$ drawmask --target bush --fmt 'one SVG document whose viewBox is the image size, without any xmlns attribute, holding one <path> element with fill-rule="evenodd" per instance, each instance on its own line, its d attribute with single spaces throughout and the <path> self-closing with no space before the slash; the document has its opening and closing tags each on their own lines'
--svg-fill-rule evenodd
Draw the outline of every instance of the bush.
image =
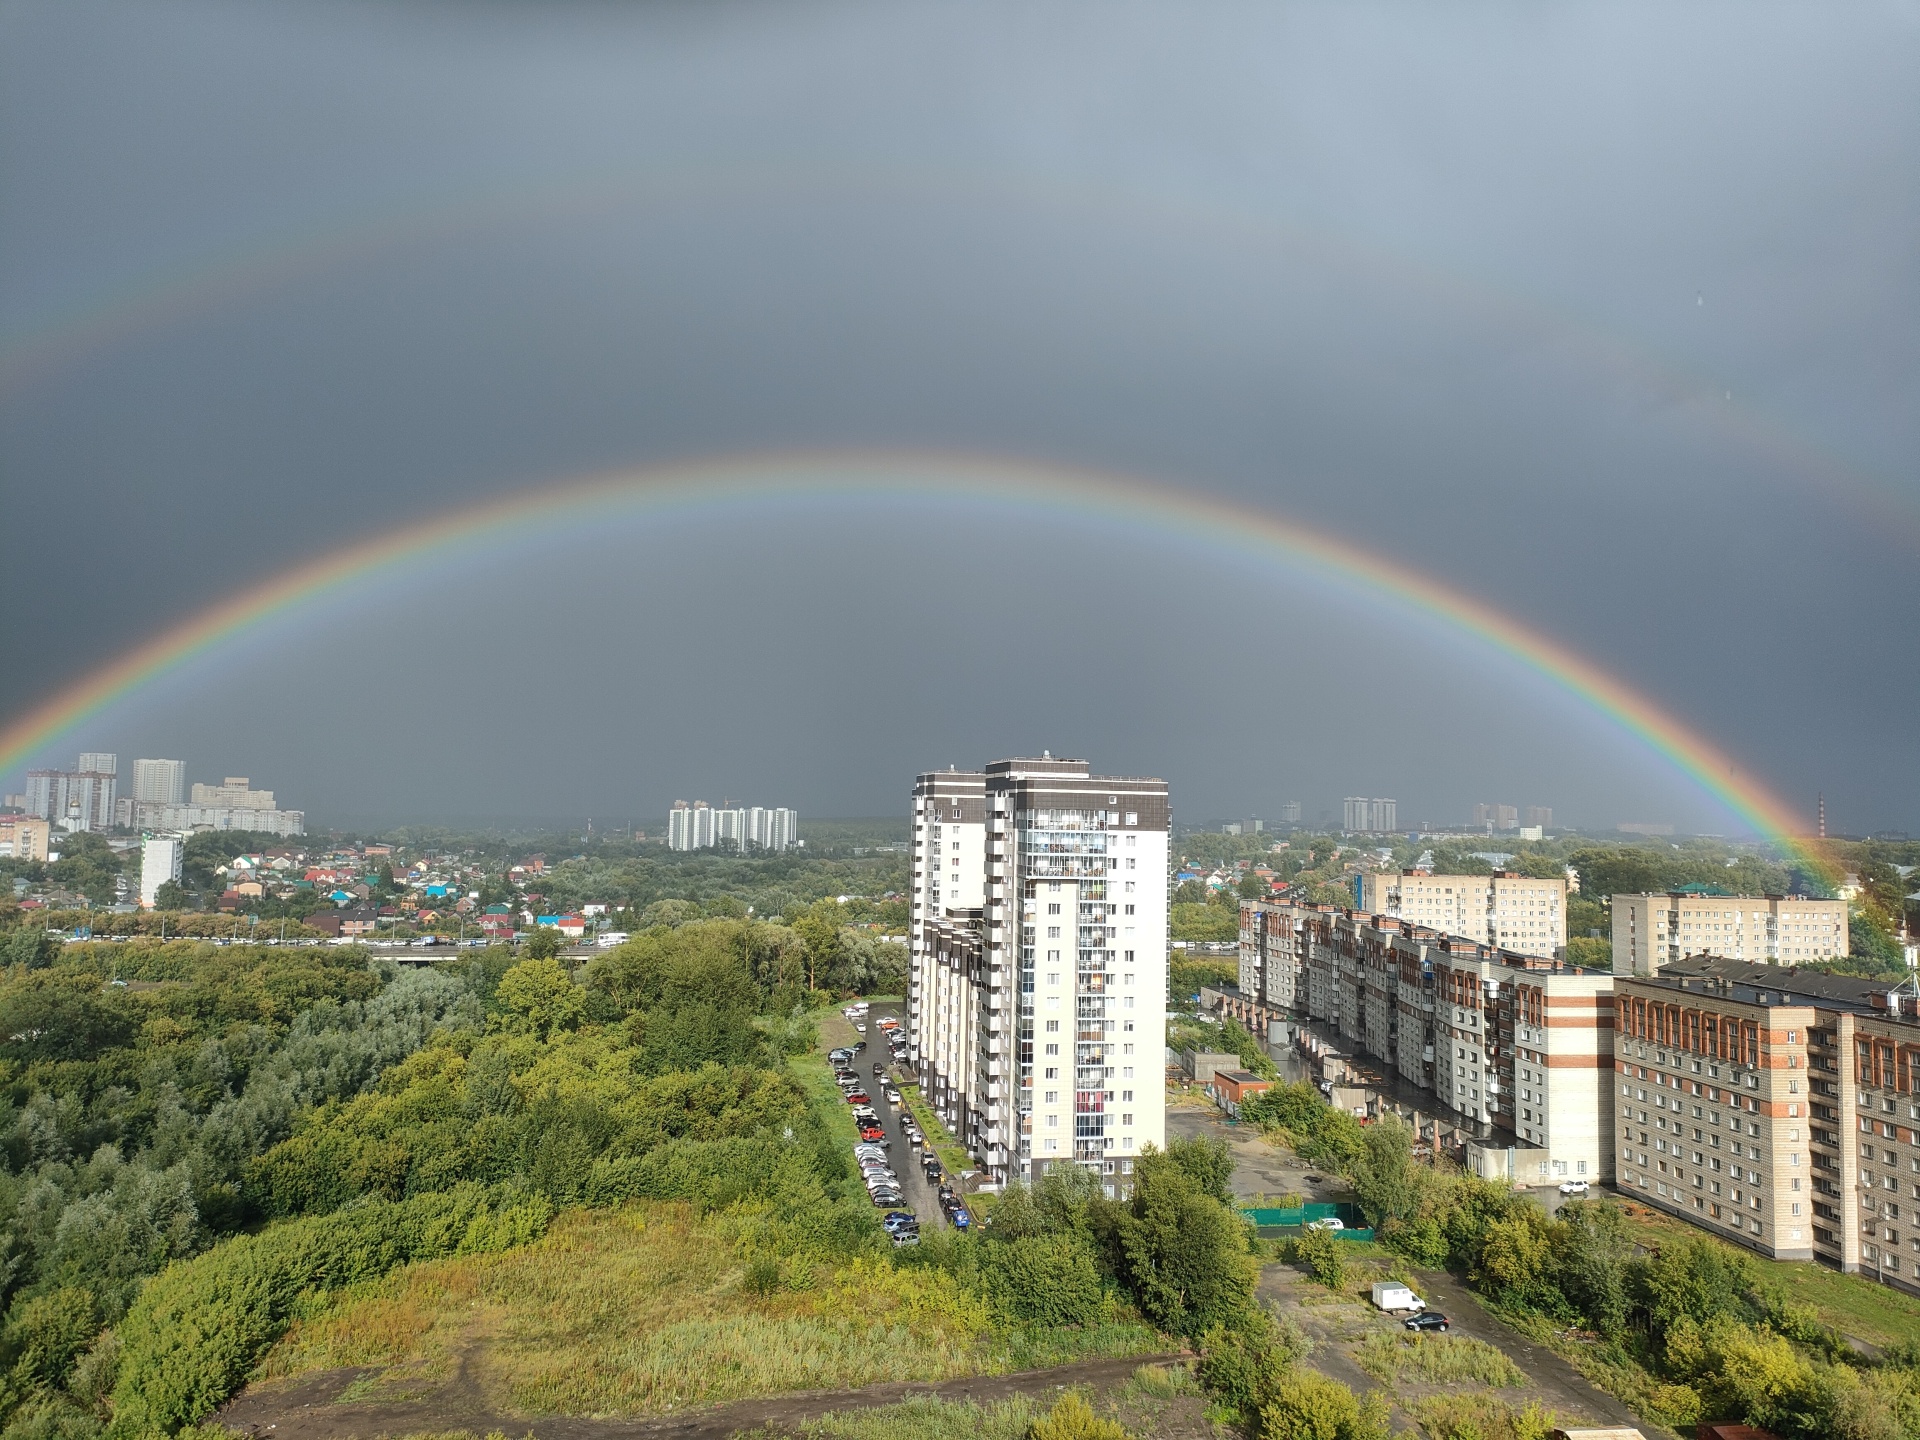
<svg viewBox="0 0 1920 1440">
<path fill-rule="evenodd" d="M 1346 1279 L 1346 1257 L 1342 1243 L 1332 1231 L 1323 1228 L 1307 1227 L 1291 1243 L 1291 1261 L 1308 1272 L 1314 1280 L 1331 1290 L 1338 1291 L 1344 1287 Z"/>
<path fill-rule="evenodd" d="M 1069 1391 L 1062 1395 L 1048 1414 L 1033 1421 L 1028 1430 L 1028 1440 L 1128 1440 L 1127 1431 L 1117 1422 L 1097 1416 L 1085 1400 L 1077 1392 Z"/>
<path fill-rule="evenodd" d="M 1259 1440 L 1389 1440 L 1387 1405 L 1374 1393 L 1363 1402 L 1347 1387 L 1307 1369 L 1295 1369 L 1280 1377 L 1261 1413 Z"/>
<path fill-rule="evenodd" d="M 982 1262 L 989 1297 L 1000 1312 L 1019 1320 L 1053 1326 L 1087 1326 L 1103 1318 L 1108 1308 L 1104 1285 L 1090 1246 L 1071 1234 L 1025 1236 L 989 1244 Z"/>
</svg>

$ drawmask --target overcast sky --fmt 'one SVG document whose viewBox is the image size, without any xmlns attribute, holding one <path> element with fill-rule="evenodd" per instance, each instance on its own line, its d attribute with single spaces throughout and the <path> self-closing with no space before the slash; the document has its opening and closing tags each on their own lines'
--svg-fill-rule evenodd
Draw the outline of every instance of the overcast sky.
<svg viewBox="0 0 1920 1440">
<path fill-rule="evenodd" d="M 1836 829 L 1920 828 L 1920 104 L 1920 9 L 1892 5 L 1519 5 L 109 4 L 0 2 L 0 515 L 9 583 L 0 610 L 0 714 L 11 717 L 161 628 L 299 561 L 467 503 L 610 467 L 805 447 L 925 449 L 1105 468 L 1307 522 L 1512 613 L 1646 694 L 1808 815 L 1823 791 Z M 126 700 L 35 759 L 66 764 L 81 747 L 185 757 L 194 779 L 246 772 L 322 822 L 513 814 L 655 821 L 674 797 L 795 805 L 815 815 L 898 811 L 914 770 L 1046 747 L 1171 780 L 1179 819 L 1335 809 L 1345 793 L 1396 796 L 1402 822 L 1459 822 L 1475 800 L 1550 805 L 1565 823 L 1737 823 L 1652 750 L 1481 643 L 1366 593 L 1107 515 L 1034 517 L 926 492 L 897 499 L 598 524 L 380 578 L 297 612 Z"/>
</svg>

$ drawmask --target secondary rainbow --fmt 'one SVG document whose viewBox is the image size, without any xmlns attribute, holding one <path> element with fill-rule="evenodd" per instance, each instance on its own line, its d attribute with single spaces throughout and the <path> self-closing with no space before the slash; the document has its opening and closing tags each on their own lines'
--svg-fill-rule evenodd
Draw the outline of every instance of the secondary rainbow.
<svg viewBox="0 0 1920 1440">
<path fill-rule="evenodd" d="M 1058 465 L 940 454 L 858 451 L 735 457 L 597 475 L 505 496 L 338 550 L 215 604 L 73 683 L 0 730 L 0 772 L 12 771 L 79 725 L 177 667 L 297 607 L 398 566 L 480 548 L 510 534 L 559 529 L 611 514 L 701 512 L 776 500 L 811 502 L 883 497 L 973 501 L 1028 511 L 1105 514 L 1215 546 L 1248 551 L 1352 584 L 1430 614 L 1520 661 L 1645 743 L 1759 832 L 1820 865 L 1788 806 L 1738 769 L 1717 747 L 1591 661 L 1483 602 L 1330 535 L 1248 506 L 1127 477 Z"/>
</svg>

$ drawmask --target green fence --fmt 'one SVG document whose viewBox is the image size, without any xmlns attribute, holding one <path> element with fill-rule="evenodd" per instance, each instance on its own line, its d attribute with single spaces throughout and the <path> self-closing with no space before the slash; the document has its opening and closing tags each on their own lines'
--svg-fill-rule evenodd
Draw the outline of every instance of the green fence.
<svg viewBox="0 0 1920 1440">
<path fill-rule="evenodd" d="M 1314 1221 L 1337 1218 L 1342 1221 L 1345 1228 L 1335 1233 L 1341 1238 L 1357 1241 L 1370 1241 L 1375 1232 L 1364 1224 L 1364 1217 L 1355 1205 L 1344 1203 L 1316 1202 L 1289 1209 L 1273 1208 L 1250 1208 L 1242 1211 L 1255 1225 L 1258 1233 L 1264 1238 L 1289 1234 Z"/>
</svg>

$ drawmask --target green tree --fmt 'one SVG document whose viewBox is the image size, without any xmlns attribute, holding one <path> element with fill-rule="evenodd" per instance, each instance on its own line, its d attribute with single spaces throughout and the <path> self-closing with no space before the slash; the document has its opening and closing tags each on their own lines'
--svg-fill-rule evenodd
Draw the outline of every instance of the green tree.
<svg viewBox="0 0 1920 1440">
<path fill-rule="evenodd" d="M 522 954 L 531 960 L 554 960 L 562 950 L 562 938 L 557 928 L 552 926 L 537 926 L 522 947 Z"/>
<path fill-rule="evenodd" d="M 1147 1315 L 1167 1330 L 1196 1337 L 1216 1325 L 1238 1324 L 1250 1308 L 1256 1272 L 1248 1251 L 1248 1228 L 1239 1216 L 1211 1196 L 1173 1156 L 1150 1148 L 1136 1162 L 1134 1191 L 1129 1202 L 1113 1216 L 1111 1246 L 1121 1275 Z"/>
<path fill-rule="evenodd" d="M 505 971 L 495 993 L 496 1002 L 513 1027 L 527 1029 L 543 1040 L 557 1030 L 569 1029 L 578 1023 L 585 1013 L 585 995 L 554 958 L 526 959 Z"/>
<path fill-rule="evenodd" d="M 173 880 L 167 880 L 157 887 L 154 899 L 154 908 L 159 911 L 181 912 L 191 908 L 192 902 L 190 895 L 181 884 Z"/>
</svg>

